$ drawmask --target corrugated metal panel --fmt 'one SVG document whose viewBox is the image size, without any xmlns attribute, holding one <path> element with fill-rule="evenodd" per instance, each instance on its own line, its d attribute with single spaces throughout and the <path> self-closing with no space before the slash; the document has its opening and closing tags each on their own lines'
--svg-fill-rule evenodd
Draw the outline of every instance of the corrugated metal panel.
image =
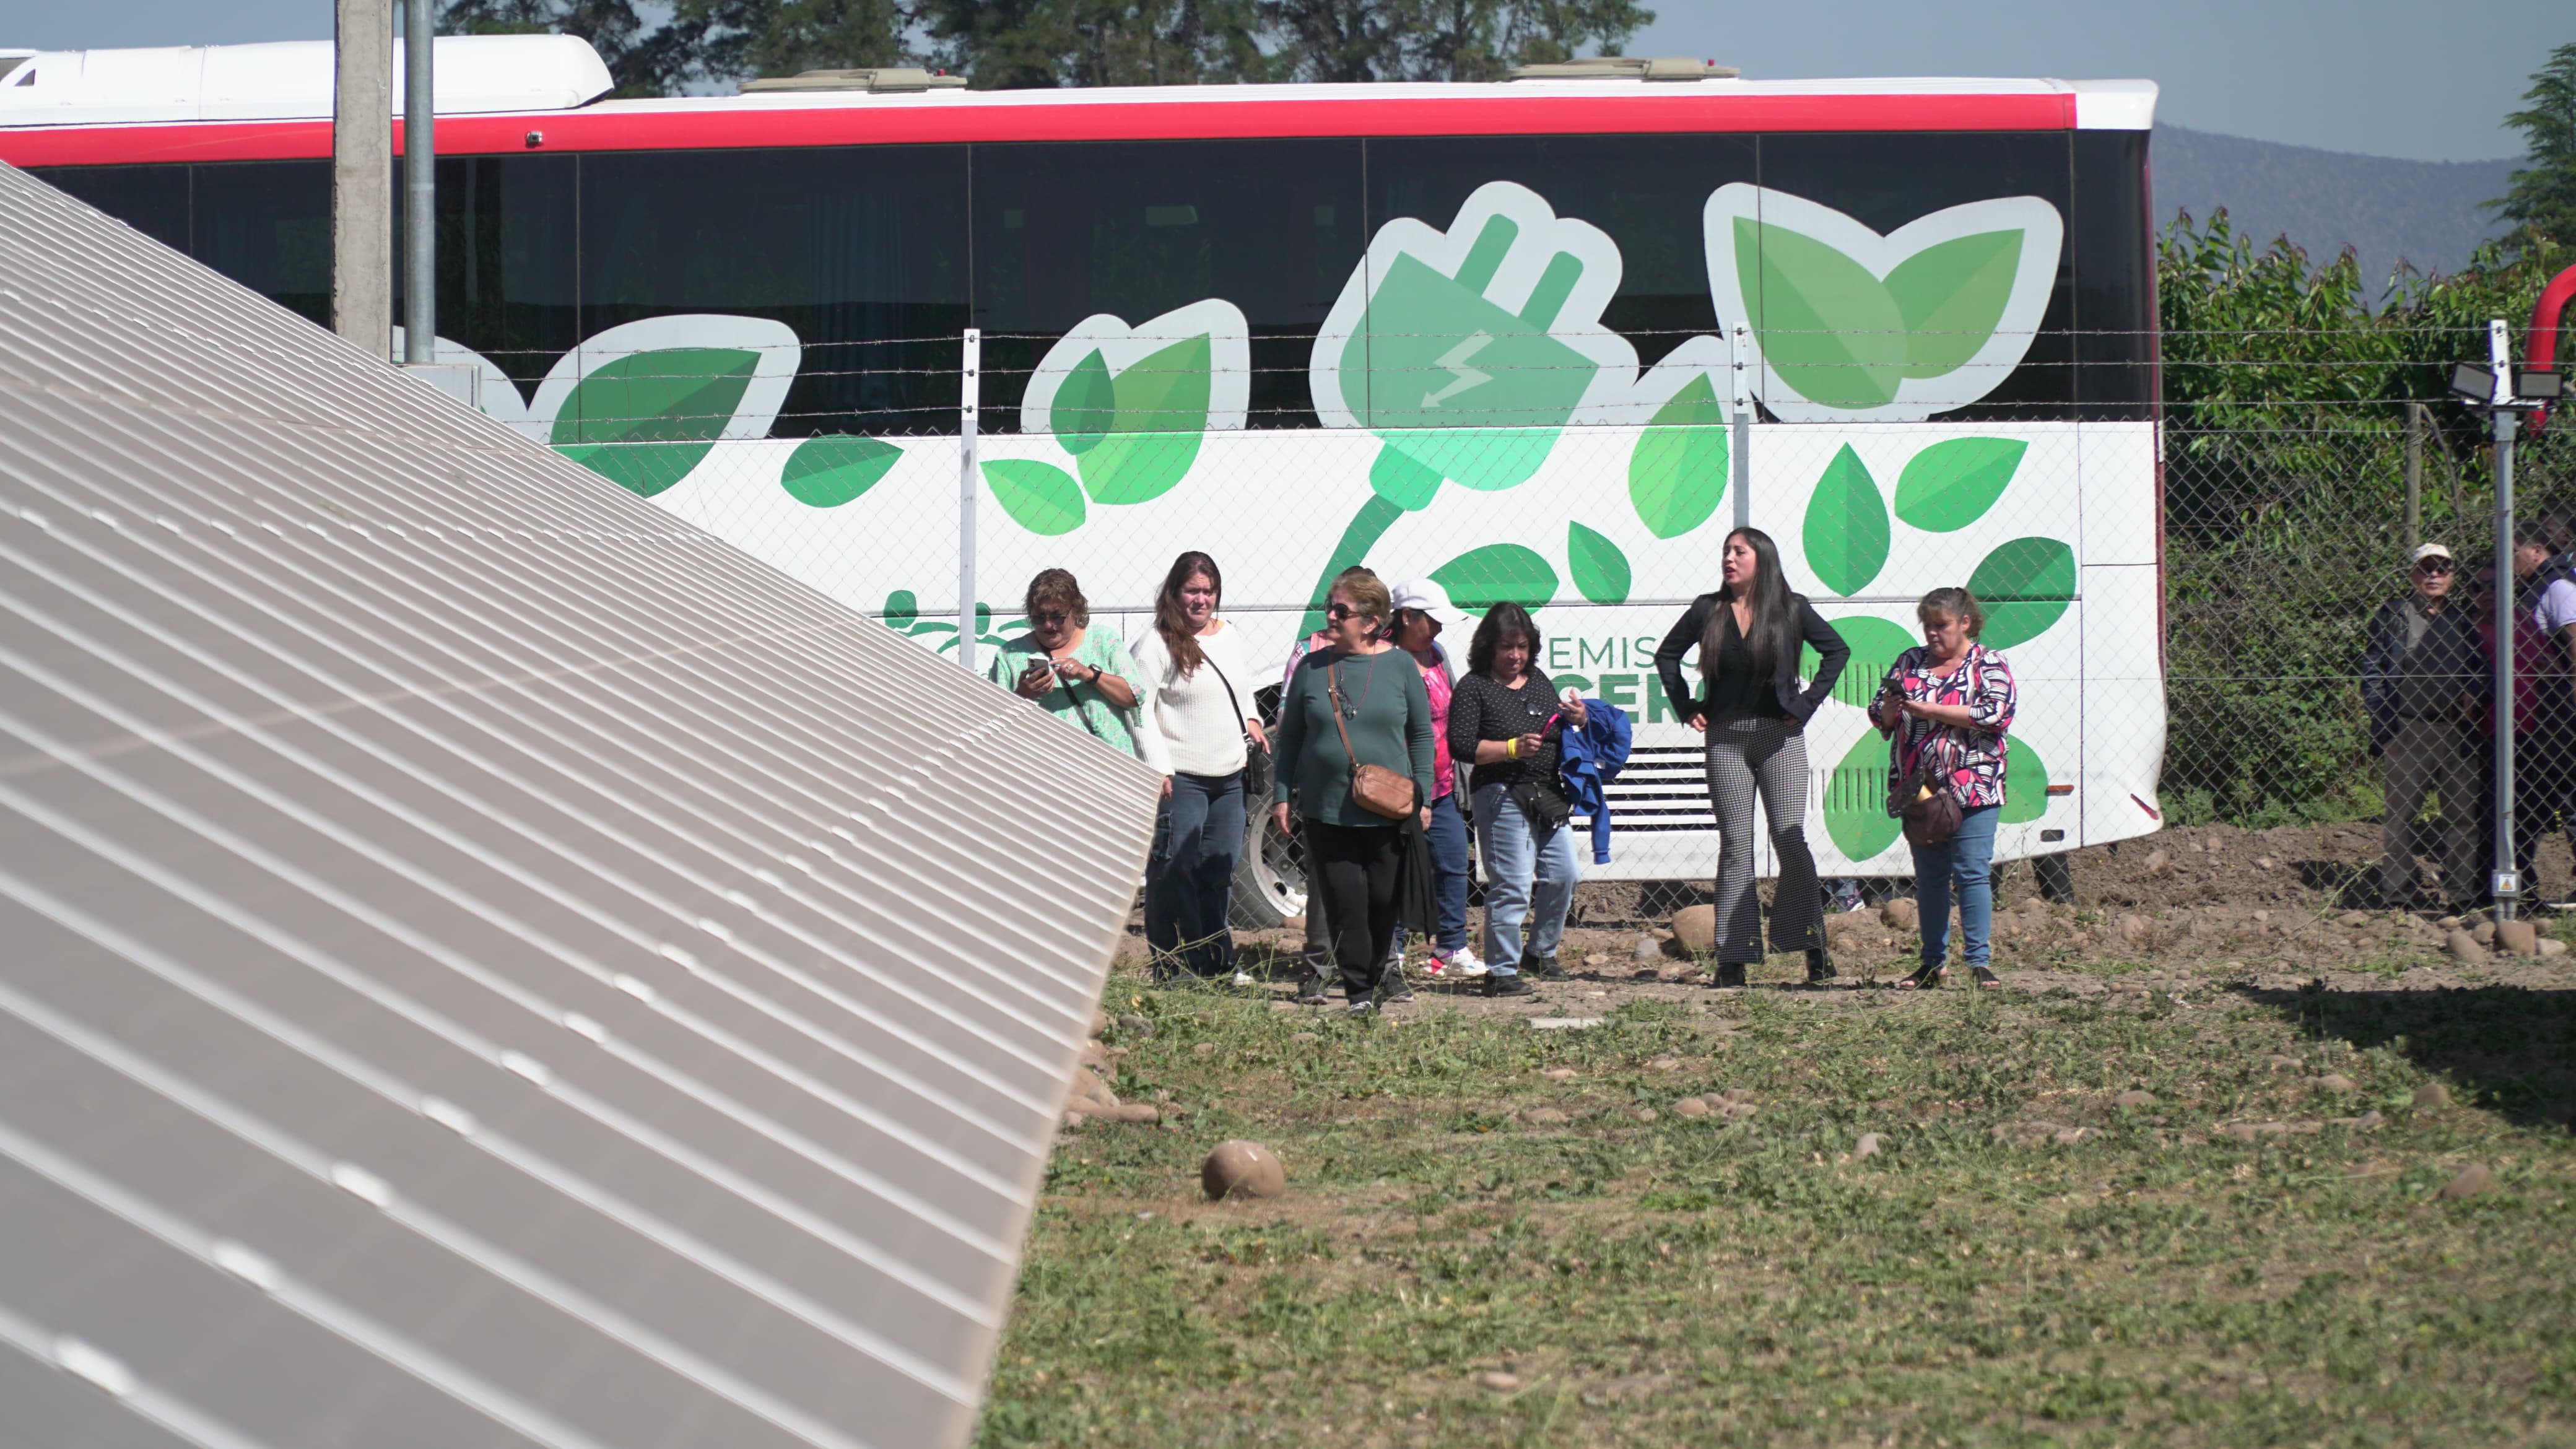
<svg viewBox="0 0 2576 1449">
<path fill-rule="evenodd" d="M 958 1444 L 969 1432 L 1059 1106 L 1151 833 L 1154 778 L 1141 767 L 38 182 L 0 167 L 0 1102 L 0 1421 L 11 1444 L 825 1446 Z"/>
</svg>

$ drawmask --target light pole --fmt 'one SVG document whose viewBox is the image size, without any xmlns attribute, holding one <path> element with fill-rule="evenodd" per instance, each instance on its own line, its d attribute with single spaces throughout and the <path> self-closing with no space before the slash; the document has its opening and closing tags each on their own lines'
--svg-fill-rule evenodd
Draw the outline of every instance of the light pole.
<svg viewBox="0 0 2576 1449">
<path fill-rule="evenodd" d="M 432 362 L 436 325 L 435 266 L 435 157 L 433 67 L 435 0 L 404 0 L 406 40 L 404 50 L 405 101 L 404 164 L 406 182 L 403 291 L 405 319 L 404 363 L 416 365 Z"/>
<path fill-rule="evenodd" d="M 2494 628 L 2496 664 L 2491 702 L 2495 721 L 2494 860 L 2490 883 L 2498 920 L 2512 920 L 2517 914 L 2521 886 L 2514 847 L 2515 705 L 2515 643 L 2519 608 L 2513 563 L 2515 549 L 2513 454 L 2522 412 L 2541 409 L 2560 395 L 2561 379 L 2554 371 L 2513 369 L 2506 322 L 2491 320 L 2489 364 L 2461 363 L 2454 368 L 2450 390 L 2473 410 L 2487 412 L 2496 453 L 2496 514 Z"/>
</svg>

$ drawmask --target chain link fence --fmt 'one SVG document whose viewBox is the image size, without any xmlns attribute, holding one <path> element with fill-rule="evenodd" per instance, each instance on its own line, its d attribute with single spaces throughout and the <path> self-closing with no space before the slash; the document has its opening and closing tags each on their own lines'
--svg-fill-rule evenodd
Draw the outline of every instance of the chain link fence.
<svg viewBox="0 0 2576 1449">
<path fill-rule="evenodd" d="M 1771 534 L 1789 575 L 1852 644 L 1853 660 L 1809 732 L 1811 839 L 1828 874 L 1903 874 L 1906 857 L 1883 807 L 1887 756 L 1861 711 L 1885 667 L 1917 638 L 1913 602 L 1934 587 L 1967 584 L 1991 609 L 1986 640 L 2012 658 L 2022 698 L 2001 856 L 2041 855 L 2206 820 L 2258 826 L 2369 816 L 2381 807 L 2359 681 L 2369 619 L 2407 587 L 2407 553 L 2417 538 L 2448 544 L 2471 575 L 2494 551 L 2494 464 L 2455 402 L 2341 398 L 2183 407 L 1971 406 L 1921 420 L 1781 421 L 1723 337 L 1689 338 L 1645 368 L 1541 351 L 1519 359 L 1452 339 L 1372 386 L 1410 388 L 1402 409 L 1287 409 L 1261 400 L 1330 389 L 1325 366 L 1252 344 L 1211 313 L 1046 337 L 987 336 L 972 468 L 953 414 L 909 406 L 877 428 L 839 403 L 800 411 L 814 372 L 844 393 L 860 383 L 772 321 L 698 315 L 627 323 L 563 357 L 513 422 L 799 578 L 938 650 L 957 650 L 961 572 L 971 569 L 971 628 L 983 658 L 1021 632 L 1020 590 L 1040 569 L 1069 568 L 1089 595 L 1094 628 L 1141 636 L 1166 566 L 1185 548 L 1212 553 L 1226 572 L 1224 608 L 1270 681 L 1319 618 L 1324 585 L 1344 566 L 1433 581 L 1466 610 L 1511 598 L 1537 610 L 1551 678 L 1627 710 L 1639 727 L 1634 765 L 1611 795 L 1621 879 L 1688 879 L 1706 874 L 1714 845 L 1695 738 L 1678 723 L 1654 662 L 1657 645 L 1694 596 L 1717 586 L 1719 543 L 1739 523 Z M 2522 514 L 2552 523 L 2576 508 L 2576 453 L 2560 429 L 2520 448 Z M 962 340 L 919 338 L 902 347 L 909 399 L 964 394 Z M 1470 406 L 1495 379 L 1499 406 Z"/>
</svg>

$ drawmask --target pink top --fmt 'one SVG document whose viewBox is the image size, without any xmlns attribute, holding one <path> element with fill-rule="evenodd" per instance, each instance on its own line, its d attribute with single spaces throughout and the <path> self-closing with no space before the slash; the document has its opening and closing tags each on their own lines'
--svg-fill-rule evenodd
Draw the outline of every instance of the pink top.
<svg viewBox="0 0 2576 1449">
<path fill-rule="evenodd" d="M 1437 663 L 1419 665 L 1430 701 L 1434 732 L 1434 799 L 1453 794 L 1455 783 L 1455 769 L 1448 740 L 1448 718 L 1453 692 L 1453 685 L 1446 669 Z"/>
</svg>

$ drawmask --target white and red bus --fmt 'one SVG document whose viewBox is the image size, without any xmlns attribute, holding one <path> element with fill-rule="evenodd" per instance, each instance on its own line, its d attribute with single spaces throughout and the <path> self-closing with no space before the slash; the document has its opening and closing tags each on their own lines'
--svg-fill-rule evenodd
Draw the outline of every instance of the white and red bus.
<svg viewBox="0 0 2576 1449">
<path fill-rule="evenodd" d="M 1617 845 L 1597 878 L 1704 877 L 1717 850 L 1693 736 L 1676 724 L 1648 656 L 1690 597 L 1715 586 L 1717 543 L 1740 520 L 1771 532 L 1793 577 L 1854 644 L 1854 665 L 1810 730 L 1812 843 L 1826 873 L 1905 874 L 1910 863 L 1882 806 L 1886 757 L 1856 706 L 1913 633 L 1912 601 L 1941 584 L 1976 588 L 2022 687 L 1999 858 L 2043 855 L 2154 830 L 2162 734 L 2156 337 L 2147 157 L 2153 85 L 2025 80 L 1759 81 L 1687 64 L 1598 78 L 1416 84 L 974 92 L 900 73 L 727 97 L 601 101 L 608 75 L 580 41 L 513 36 L 438 42 L 438 356 L 473 368 L 483 409 L 926 644 L 953 646 L 961 529 L 961 334 L 983 334 L 975 569 L 996 635 L 1010 632 L 1021 583 L 1047 565 L 1075 571 L 1104 623 L 1135 635 L 1171 556 L 1204 548 L 1227 569 L 1225 608 L 1275 664 L 1312 620 L 1324 580 L 1349 563 L 1438 582 L 1465 608 L 1513 597 L 1538 609 L 1549 672 L 1637 719 L 1636 761 L 1611 795 Z M 329 46 L 0 55 L 0 156 L 318 321 L 330 297 Z M 1259 871 L 1266 914 L 1293 905 L 1293 882 Z"/>
</svg>

